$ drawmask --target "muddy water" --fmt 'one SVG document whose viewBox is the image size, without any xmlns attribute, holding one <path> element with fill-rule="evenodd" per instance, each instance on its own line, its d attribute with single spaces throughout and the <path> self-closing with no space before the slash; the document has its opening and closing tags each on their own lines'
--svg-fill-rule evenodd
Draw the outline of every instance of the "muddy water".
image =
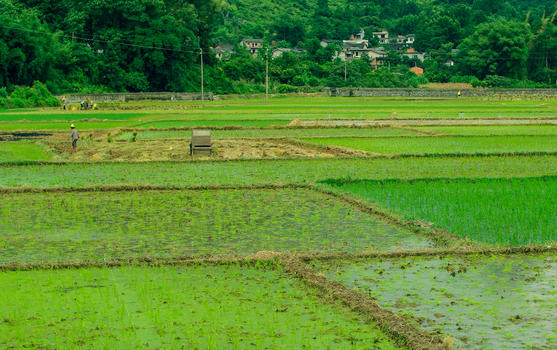
<svg viewBox="0 0 557 350">
<path fill-rule="evenodd" d="M 557 255 L 525 256 L 520 255 L 465 258 L 416 258 L 356 263 L 337 266 L 319 266 L 328 276 L 377 300 L 381 306 L 399 313 L 412 315 L 421 328 L 430 331 L 436 331 L 454 338 L 456 349 L 557 349 Z"/>
<path fill-rule="evenodd" d="M 0 141 L 23 141 L 36 140 L 43 137 L 47 136 L 51 136 L 53 134 L 48 133 L 26 132 L 0 132 Z"/>
</svg>

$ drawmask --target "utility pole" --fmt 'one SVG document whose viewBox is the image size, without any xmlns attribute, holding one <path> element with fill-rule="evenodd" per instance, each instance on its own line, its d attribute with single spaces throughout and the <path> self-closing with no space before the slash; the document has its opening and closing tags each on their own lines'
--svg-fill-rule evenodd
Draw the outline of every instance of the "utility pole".
<svg viewBox="0 0 557 350">
<path fill-rule="evenodd" d="M 345 64 L 344 77 L 345 82 L 347 79 L 347 61 L 348 59 L 345 55 Z"/>
<path fill-rule="evenodd" d="M 201 105 L 203 108 L 204 104 L 204 73 L 203 68 L 204 70 L 203 63 L 203 50 L 201 47 L 200 52 L 201 61 L 200 59 L 201 68 Z"/>
<path fill-rule="evenodd" d="M 266 69 L 265 84 L 266 88 L 265 103 L 268 104 L 269 83 L 269 74 L 268 76 L 269 63 L 268 50 L 267 48 L 266 55 Z"/>
</svg>

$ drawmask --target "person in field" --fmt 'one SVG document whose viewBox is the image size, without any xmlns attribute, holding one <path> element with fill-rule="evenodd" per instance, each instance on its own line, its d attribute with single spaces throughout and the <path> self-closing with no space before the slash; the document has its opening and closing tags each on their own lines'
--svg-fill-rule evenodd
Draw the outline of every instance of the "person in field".
<svg viewBox="0 0 557 350">
<path fill-rule="evenodd" d="M 71 132 L 72 146 L 74 151 L 76 150 L 77 146 L 77 142 L 79 139 L 79 134 L 74 124 L 71 124 Z"/>
</svg>

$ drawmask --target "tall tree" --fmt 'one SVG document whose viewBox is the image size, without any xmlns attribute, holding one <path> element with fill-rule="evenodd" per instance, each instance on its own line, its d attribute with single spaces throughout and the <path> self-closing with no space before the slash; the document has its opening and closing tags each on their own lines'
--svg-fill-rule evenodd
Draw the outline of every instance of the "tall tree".
<svg viewBox="0 0 557 350">
<path fill-rule="evenodd" d="M 466 38 L 459 47 L 460 51 L 460 60 L 464 73 L 468 75 L 474 75 L 482 80 L 487 75 L 496 75 L 519 79 L 525 78 L 526 74 L 526 61 L 528 57 L 528 50 L 527 43 L 529 32 L 528 28 L 522 23 L 500 20 L 496 21 L 480 24 L 472 35 Z"/>
</svg>

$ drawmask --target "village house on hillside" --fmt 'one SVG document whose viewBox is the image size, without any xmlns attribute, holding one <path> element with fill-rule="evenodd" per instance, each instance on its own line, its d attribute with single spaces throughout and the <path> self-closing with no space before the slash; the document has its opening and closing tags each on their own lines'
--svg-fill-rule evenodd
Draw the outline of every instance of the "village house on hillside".
<svg viewBox="0 0 557 350">
<path fill-rule="evenodd" d="M 276 48 L 272 50 L 272 57 L 273 59 L 281 56 L 285 53 L 302 54 L 306 53 L 307 52 L 305 49 L 293 48 Z"/>
<path fill-rule="evenodd" d="M 218 45 L 212 49 L 214 52 L 217 59 L 221 60 L 226 59 L 224 60 L 229 59 L 233 51 L 233 45 L 227 44 L 220 44 L 222 45 Z"/>
<path fill-rule="evenodd" d="M 380 32 L 373 32 L 372 35 L 377 38 L 379 39 L 380 44 L 388 44 L 389 42 L 389 32 L 385 30 L 384 30 Z"/>
<path fill-rule="evenodd" d="M 384 30 L 379 32 L 373 32 L 372 35 L 379 40 L 379 43 L 392 50 L 400 50 L 406 47 L 410 47 L 414 45 L 415 39 L 415 34 L 399 35 L 395 37 L 391 37 L 388 31 Z"/>
<path fill-rule="evenodd" d="M 418 59 L 419 61 L 424 62 L 426 54 L 421 52 L 417 52 L 414 48 L 408 48 L 404 53 L 403 51 L 402 56 L 408 57 L 410 59 Z"/>
<path fill-rule="evenodd" d="M 365 32 L 362 28 L 359 33 L 352 35 L 349 40 L 339 40 L 323 39 L 319 42 L 322 47 L 326 47 L 334 43 L 342 42 L 341 50 L 333 57 L 346 61 L 368 57 L 371 65 L 375 70 L 383 65 L 387 54 L 386 50 L 405 51 L 400 53 L 401 57 L 406 57 L 410 59 L 416 59 L 422 62 L 425 60 L 426 54 L 421 52 L 417 52 L 412 46 L 415 40 L 415 34 L 401 35 L 391 37 L 388 31 L 373 32 L 373 37 L 377 38 L 380 43 L 380 47 L 370 47 L 370 42 L 365 37 Z M 248 50 L 252 56 L 257 56 L 259 51 L 263 48 L 263 39 L 244 39 L 240 42 L 240 46 Z M 299 48 L 286 48 L 276 47 L 273 41 L 272 58 L 276 58 L 281 56 L 285 53 L 302 54 L 307 51 Z M 233 46 L 226 44 L 216 46 L 213 50 L 218 59 L 228 59 L 233 51 Z"/>
<path fill-rule="evenodd" d="M 244 39 L 240 42 L 240 46 L 244 47 L 249 51 L 251 55 L 256 56 L 257 56 L 257 52 L 263 47 L 263 40 L 261 39 Z"/>
<path fill-rule="evenodd" d="M 344 61 L 348 60 L 357 59 L 361 59 L 367 55 L 371 61 L 371 64 L 376 68 L 382 65 L 385 57 L 386 57 L 386 52 L 380 47 L 372 48 L 374 47 L 369 47 L 369 41 L 365 39 L 365 33 L 363 29 L 357 35 L 353 35 L 350 40 L 343 40 L 342 42 L 343 44 L 341 52 L 337 54 L 336 58 L 337 57 Z"/>
</svg>

